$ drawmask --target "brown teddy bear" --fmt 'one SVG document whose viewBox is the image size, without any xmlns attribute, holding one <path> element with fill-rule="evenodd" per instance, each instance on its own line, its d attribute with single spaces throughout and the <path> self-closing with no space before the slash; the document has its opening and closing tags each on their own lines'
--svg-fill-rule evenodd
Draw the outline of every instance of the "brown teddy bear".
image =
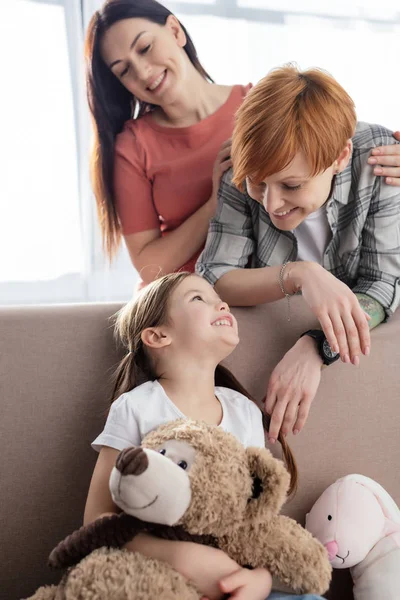
<svg viewBox="0 0 400 600">
<path fill-rule="evenodd" d="M 121 451 L 110 479 L 110 488 L 114 501 L 125 511 L 121 515 L 106 518 L 76 532 L 60 543 L 49 558 L 53 567 L 71 564 L 97 547 L 121 545 L 139 530 L 173 539 L 189 539 L 217 546 L 242 566 L 264 567 L 296 593 L 322 594 L 329 588 L 331 569 L 325 548 L 295 521 L 279 514 L 288 490 L 289 476 L 282 462 L 274 458 L 266 448 L 244 448 L 235 437 L 219 428 L 188 420 L 166 423 L 146 436 L 141 447 Z M 192 584 L 168 565 L 132 552 L 102 548 L 93 552 L 67 573 L 58 588 L 41 588 L 30 600 L 107 600 L 152 600 L 156 598 L 197 600 L 202 597 Z"/>
</svg>

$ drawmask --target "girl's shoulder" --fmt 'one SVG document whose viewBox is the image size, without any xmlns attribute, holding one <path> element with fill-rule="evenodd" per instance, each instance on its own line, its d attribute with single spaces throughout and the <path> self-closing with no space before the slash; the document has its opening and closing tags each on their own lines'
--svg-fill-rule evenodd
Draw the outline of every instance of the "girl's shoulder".
<svg viewBox="0 0 400 600">
<path fill-rule="evenodd" d="M 240 392 L 229 388 L 220 386 L 216 386 L 215 390 L 217 397 L 222 398 L 231 404 L 235 404 L 238 408 L 243 409 L 247 411 L 254 412 L 260 412 L 260 410 L 256 403 Z"/>
<path fill-rule="evenodd" d="M 155 381 L 148 381 L 124 393 L 115 400 L 111 406 L 111 409 L 117 410 L 123 408 L 135 410 L 140 410 L 141 405 L 147 405 L 151 397 L 159 395 L 159 388 Z"/>
</svg>

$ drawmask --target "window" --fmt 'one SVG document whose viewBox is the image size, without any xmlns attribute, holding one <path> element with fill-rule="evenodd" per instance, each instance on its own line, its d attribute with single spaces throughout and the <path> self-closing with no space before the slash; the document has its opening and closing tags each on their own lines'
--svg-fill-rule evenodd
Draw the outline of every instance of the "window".
<svg viewBox="0 0 400 600">
<path fill-rule="evenodd" d="M 2 133 L 0 207 L 0 303 L 63 302 L 97 300 L 122 300 L 130 297 L 138 278 L 124 248 L 110 269 L 102 253 L 94 203 L 88 177 L 88 162 L 90 127 L 83 78 L 83 43 L 84 31 L 93 12 L 102 4 L 102 0 L 3 0 L 0 24 L 0 50 L 3 55 L 0 124 Z M 332 73 L 349 92 L 355 101 L 359 118 L 395 129 L 400 129 L 399 105 L 400 81 L 397 76 L 400 51 L 400 17 L 397 0 L 383 0 L 377 5 L 371 0 L 339 0 L 334 3 L 323 3 L 313 0 L 165 0 L 165 4 L 181 19 L 194 41 L 202 64 L 217 82 L 226 84 L 255 82 L 275 66 L 294 61 L 302 67 L 319 66 Z"/>
<path fill-rule="evenodd" d="M 2 164 L 0 242 L 1 261 L 0 272 L 1 297 L 7 301 L 7 292 L 25 285 L 28 296 L 30 284 L 41 287 L 39 283 L 82 272 L 82 251 L 77 174 L 75 131 L 64 9 L 61 5 L 18 0 L 3 4 L 0 25 L 1 56 L 10 57 L 2 64 L 2 81 L 7 83 L 7 93 L 2 95 L 0 116 L 2 136 Z"/>
</svg>

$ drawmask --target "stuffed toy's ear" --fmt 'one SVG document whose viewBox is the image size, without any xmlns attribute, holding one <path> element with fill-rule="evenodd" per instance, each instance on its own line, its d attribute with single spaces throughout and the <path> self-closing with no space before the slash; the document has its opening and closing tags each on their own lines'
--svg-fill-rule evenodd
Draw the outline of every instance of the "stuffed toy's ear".
<svg viewBox="0 0 400 600">
<path fill-rule="evenodd" d="M 249 472 L 253 480 L 253 494 L 248 504 L 247 511 L 248 518 L 256 517 L 258 520 L 270 516 L 278 514 L 286 499 L 290 481 L 290 477 L 283 463 L 279 460 L 273 457 L 270 451 L 265 448 L 255 448 L 251 447 L 246 449 L 246 455 L 248 463 Z"/>
</svg>

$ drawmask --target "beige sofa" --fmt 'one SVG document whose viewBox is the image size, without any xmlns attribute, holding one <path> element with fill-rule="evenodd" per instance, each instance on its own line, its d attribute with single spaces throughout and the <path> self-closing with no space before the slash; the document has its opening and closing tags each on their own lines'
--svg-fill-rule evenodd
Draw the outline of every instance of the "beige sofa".
<svg viewBox="0 0 400 600">
<path fill-rule="evenodd" d="M 96 456 L 89 444 L 101 429 L 108 400 L 110 374 L 118 359 L 108 318 L 118 309 L 117 305 L 97 304 L 36 307 L 0 307 L 0 397 L 1 489 L 0 532 L 1 537 L 0 596 L 1 600 L 16 600 L 31 595 L 39 585 L 58 581 L 61 574 L 48 572 L 45 560 L 53 546 L 67 534 L 80 525 L 89 481 Z M 287 513 L 303 522 L 306 512 L 325 487 L 344 474 L 358 472 L 378 480 L 399 503 L 400 499 L 400 449 L 399 436 L 400 414 L 400 311 L 391 321 L 373 332 L 372 352 L 369 359 L 363 359 L 359 368 L 337 364 L 323 371 L 322 382 L 305 430 L 296 438 L 290 438 L 300 468 L 300 486 L 297 496 L 287 507 Z M 286 306 L 281 302 L 256 308 L 235 310 L 240 326 L 241 344 L 227 362 L 235 374 L 258 399 L 263 397 L 269 375 L 274 365 L 302 331 L 315 323 L 300 297 L 293 300 L 291 323 L 286 321 Z M 351 582 L 347 572 L 336 572 L 330 595 L 331 600 L 352 599 Z"/>
</svg>

